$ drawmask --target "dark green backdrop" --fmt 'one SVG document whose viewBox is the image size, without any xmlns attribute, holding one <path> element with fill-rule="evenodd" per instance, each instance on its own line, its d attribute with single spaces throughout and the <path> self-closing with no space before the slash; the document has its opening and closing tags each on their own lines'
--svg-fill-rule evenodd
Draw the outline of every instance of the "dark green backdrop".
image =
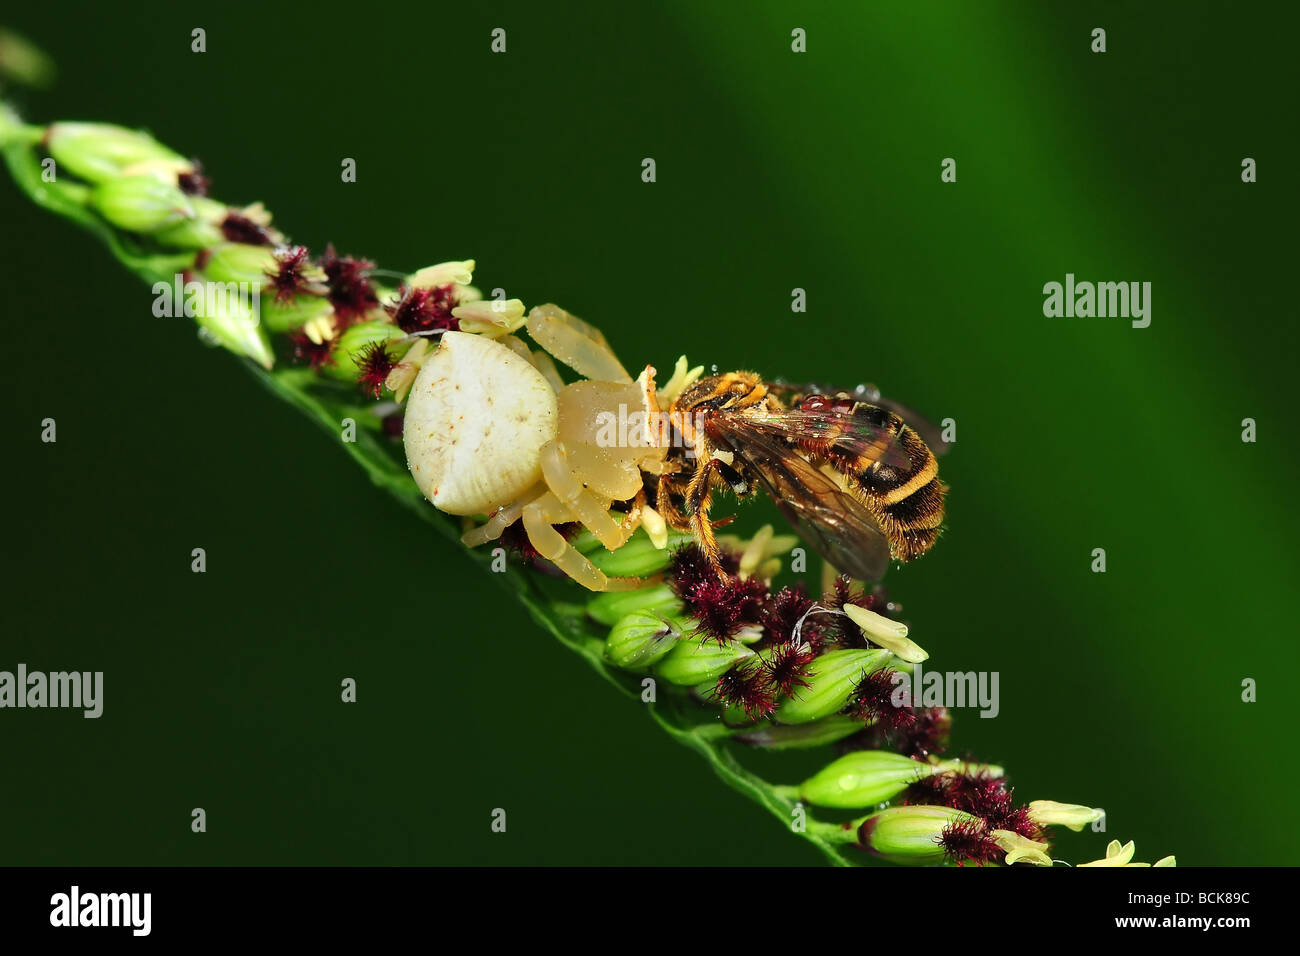
<svg viewBox="0 0 1300 956">
<path fill-rule="evenodd" d="M 533 303 L 555 301 L 603 327 L 630 365 L 691 359 L 801 379 L 875 383 L 959 429 L 943 471 L 951 486 L 949 532 L 931 556 L 890 580 L 935 667 L 1001 672 L 1000 719 L 957 713 L 956 744 L 1010 767 L 1020 796 L 1092 803 L 1109 811 L 1108 834 L 1066 835 L 1059 856 L 1092 859 L 1111 836 L 1136 840 L 1140 860 L 1175 852 L 1182 864 L 1290 863 L 1299 844 L 1294 823 L 1295 550 L 1294 29 L 1265 10 L 1225 4 L 745 4 L 217 5 L 183 11 L 155 2 L 13 7 L 5 17 L 58 60 L 59 85 L 19 99 L 31 120 L 98 119 L 143 126 L 206 163 L 219 199 L 266 202 L 297 241 L 368 256 L 395 270 L 475 256 L 480 283 Z M 105 670 L 105 717 L 54 711 L 0 711 L 0 861 L 15 863 L 818 863 L 818 854 L 735 793 L 527 619 L 485 575 L 369 484 L 330 439 L 271 398 L 227 355 L 202 347 L 187 323 L 151 317 L 149 293 L 86 236 L 1 187 L 6 507 L 2 668 Z M 1119 320 L 1043 318 L 1041 287 L 1070 271 L 1081 279 L 1153 282 L 1153 324 L 1140 331 Z M 357 705 L 337 701 L 342 677 L 359 680 Z M 489 53 L 489 31 L 507 29 L 508 54 Z M 45 416 L 58 419 L 57 445 L 37 440 Z M 343 156 L 358 159 L 358 183 L 339 182 Z M 207 548 L 209 572 L 190 573 L 191 548 Z M 1108 30 L 1108 53 L 1088 51 L 1094 26 Z M 808 314 L 791 315 L 793 287 L 808 290 Z M 194 806 L 208 811 L 208 834 L 189 832 Z M 1092 548 L 1107 549 L 1108 573 L 1089 572 Z M 489 832 L 494 807 L 509 811 L 507 834 Z M 958 183 L 940 183 L 942 158 L 957 159 Z M 207 29 L 208 53 L 189 52 L 194 26 Z M 1259 442 L 1240 442 L 1242 418 L 1258 420 Z M 1245 156 L 1258 160 L 1259 183 L 1240 182 Z M 807 30 L 808 53 L 790 52 L 792 28 Z M 642 158 L 657 160 L 658 183 L 641 183 Z M 1241 702 L 1242 679 L 1259 681 L 1258 703 Z"/>
</svg>

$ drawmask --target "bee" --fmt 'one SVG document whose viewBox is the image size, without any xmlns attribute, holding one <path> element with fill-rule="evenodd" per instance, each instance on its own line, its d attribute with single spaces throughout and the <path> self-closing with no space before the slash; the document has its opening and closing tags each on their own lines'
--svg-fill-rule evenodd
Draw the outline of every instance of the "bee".
<svg viewBox="0 0 1300 956">
<path fill-rule="evenodd" d="M 713 491 L 728 487 L 740 501 L 763 489 L 801 537 L 837 570 L 866 581 L 879 581 L 891 560 L 910 561 L 929 551 L 941 532 L 947 488 L 939 479 L 937 459 L 917 429 L 933 434 L 933 429 L 903 407 L 883 401 L 874 390 L 832 393 L 767 382 L 749 372 L 732 372 L 699 379 L 674 399 L 667 415 L 677 433 L 658 481 L 655 506 L 671 528 L 692 532 L 715 569 L 722 574 L 719 550 L 710 516 Z"/>
</svg>

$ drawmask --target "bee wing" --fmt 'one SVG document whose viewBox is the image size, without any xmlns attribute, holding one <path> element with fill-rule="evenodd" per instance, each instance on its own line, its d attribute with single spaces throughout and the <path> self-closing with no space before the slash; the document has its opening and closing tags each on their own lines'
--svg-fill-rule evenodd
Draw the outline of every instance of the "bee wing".
<svg viewBox="0 0 1300 956">
<path fill-rule="evenodd" d="M 838 570 L 859 579 L 874 582 L 883 578 L 891 557 L 890 545 L 866 506 L 846 492 L 772 432 L 760 427 L 751 427 L 751 419 L 737 415 L 714 415 L 707 428 L 715 444 L 728 449 L 756 476 L 792 526 L 807 543 Z"/>
<path fill-rule="evenodd" d="M 833 395 L 844 393 L 859 401 L 886 409 L 894 413 L 916 432 L 937 457 L 948 453 L 949 445 L 943 438 L 941 430 L 924 416 L 907 406 L 881 395 L 879 390 L 873 385 L 859 386 L 851 390 L 812 385 L 802 385 L 780 382 L 767 384 L 770 389 L 784 395 L 799 395 L 820 394 Z"/>
<path fill-rule="evenodd" d="M 798 408 L 774 412 L 745 414 L 743 421 L 755 429 L 777 437 L 820 444 L 832 443 L 837 452 L 860 460 L 863 465 L 878 461 L 905 472 L 911 465 L 910 457 L 901 444 L 895 420 L 891 415 L 874 406 L 860 403 L 852 414 L 830 410 L 809 410 Z"/>
<path fill-rule="evenodd" d="M 948 452 L 949 444 L 942 436 L 942 431 L 927 419 L 908 407 L 883 397 L 877 397 L 874 403 L 893 412 L 915 431 L 936 456 L 942 456 Z"/>
</svg>

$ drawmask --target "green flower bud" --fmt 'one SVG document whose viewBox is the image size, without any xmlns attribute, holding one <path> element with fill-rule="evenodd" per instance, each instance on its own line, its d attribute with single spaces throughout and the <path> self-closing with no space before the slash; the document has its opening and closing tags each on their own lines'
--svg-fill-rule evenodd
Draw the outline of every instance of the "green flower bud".
<svg viewBox="0 0 1300 956">
<path fill-rule="evenodd" d="M 298 295 L 293 302 L 277 302 L 273 296 L 266 297 L 262 303 L 262 321 L 268 332 L 283 334 L 302 327 L 310 321 L 332 315 L 333 308 L 328 299 L 307 295 Z"/>
<path fill-rule="evenodd" d="M 873 643 L 889 650 L 903 661 L 914 664 L 928 660 L 928 653 L 922 648 L 908 638 L 908 627 L 903 623 L 894 621 L 876 612 L 854 605 L 846 604 L 843 609 L 847 615 Z"/>
<path fill-rule="evenodd" d="M 742 706 L 723 706 L 721 715 L 723 724 L 733 728 L 749 727 L 757 723 L 761 718 L 748 714 Z M 695 688 L 695 694 L 701 701 L 711 704 L 718 704 L 716 680 L 702 684 Z"/>
<path fill-rule="evenodd" d="M 884 666 L 892 657 L 889 651 L 881 649 L 832 651 L 818 656 L 809 667 L 807 678 L 809 686 L 796 689 L 795 696 L 787 698 L 777 709 L 773 717 L 778 723 L 791 724 L 805 723 L 836 713 L 846 705 L 852 693 L 863 678 Z"/>
<path fill-rule="evenodd" d="M 352 325 L 340 336 L 333 352 L 335 364 L 323 367 L 324 372 L 332 377 L 346 381 L 355 381 L 361 372 L 356 361 L 365 346 L 375 342 L 387 342 L 403 339 L 405 335 L 402 330 L 390 322 L 379 320 L 372 320 Z"/>
<path fill-rule="evenodd" d="M 689 626 L 689 621 L 673 621 L 650 611 L 641 610 L 627 615 L 613 627 L 607 639 L 605 651 L 606 657 L 617 667 L 629 670 L 643 670 L 656 663 L 672 650 Z"/>
<path fill-rule="evenodd" d="M 225 242 L 220 226 L 229 210 L 224 204 L 201 196 L 191 196 L 190 200 L 195 212 L 194 218 L 163 229 L 155 233 L 155 240 L 164 245 L 182 249 L 195 249 L 212 248 Z"/>
<path fill-rule="evenodd" d="M 748 745 L 774 750 L 812 748 L 834 743 L 863 729 L 865 721 L 847 716 L 835 715 L 812 722 L 795 725 L 779 725 L 765 722 L 753 731 L 738 735 L 736 739 Z"/>
<path fill-rule="evenodd" d="M 627 577 L 643 577 L 658 573 L 666 569 L 671 561 L 673 550 L 682 543 L 693 540 L 693 535 L 684 533 L 670 534 L 667 548 L 657 549 L 643 530 L 638 530 L 623 546 L 612 552 L 600 547 L 593 550 L 587 555 L 592 564 L 608 576 Z"/>
<path fill-rule="evenodd" d="M 714 681 L 738 662 L 754 655 L 753 651 L 734 641 L 719 645 L 716 641 L 691 637 L 678 642 L 655 668 L 655 673 L 671 683 L 683 686 L 693 686 Z"/>
<path fill-rule="evenodd" d="M 1085 826 L 1099 820 L 1105 815 L 1103 810 L 1080 805 L 1063 804 L 1055 801 L 1038 800 L 1029 802 L 1028 811 L 1031 820 L 1041 827 L 1058 825 L 1066 827 L 1077 833 Z"/>
<path fill-rule="evenodd" d="M 1035 865 L 1051 867 L 1054 863 L 1049 853 L 1050 847 L 1046 842 L 1033 841 L 1013 831 L 994 829 L 988 834 L 1005 854 L 1004 863 L 1009 866 L 1018 863 L 1027 863 Z"/>
<path fill-rule="evenodd" d="M 205 293 L 200 312 L 196 317 L 200 327 L 206 331 L 216 343 L 239 355 L 248 357 L 269 370 L 275 361 L 269 342 L 251 305 L 241 296 L 227 294 L 225 289 L 214 283 L 203 283 Z"/>
<path fill-rule="evenodd" d="M 90 195 L 90 203 L 110 224 L 125 230 L 142 233 L 151 233 L 194 217 L 193 203 L 178 187 L 163 182 L 151 176 L 126 176 L 107 181 L 94 188 Z"/>
<path fill-rule="evenodd" d="M 849 753 L 834 761 L 801 785 L 799 791 L 802 801 L 818 806 L 841 809 L 867 808 L 894 798 L 913 782 L 940 772 L 940 768 L 894 752 L 866 750 Z"/>
<path fill-rule="evenodd" d="M 979 818 L 959 810 L 934 806 L 903 806 L 880 811 L 864 819 L 858 828 L 859 845 L 892 862 L 903 864 L 921 865 L 942 864 L 947 855 L 938 841 L 946 827 L 956 823 L 967 823 L 983 827 L 983 823 Z"/>
<path fill-rule="evenodd" d="M 46 141 L 47 149 L 60 167 L 83 179 L 97 183 L 107 182 L 120 176 L 131 166 L 158 162 L 178 164 L 176 168 L 191 167 L 187 160 L 144 133 L 109 124 L 68 122 L 51 125 Z"/>
<path fill-rule="evenodd" d="M 628 614 L 641 610 L 652 611 L 666 617 L 676 616 L 682 612 L 684 606 L 674 593 L 669 585 L 663 584 L 627 591 L 601 593 L 588 601 L 585 608 L 588 615 L 601 624 L 611 627 Z"/>
<path fill-rule="evenodd" d="M 212 249 L 203 266 L 204 275 L 218 282 L 243 282 L 261 289 L 269 280 L 268 273 L 273 274 L 278 271 L 278 264 L 270 247 L 223 242 Z"/>
<path fill-rule="evenodd" d="M 214 244 L 222 241 L 223 237 L 219 227 L 201 218 L 190 220 L 184 220 L 176 225 L 165 228 L 155 233 L 155 238 L 162 245 L 176 249 L 196 250 L 210 247 Z"/>
<path fill-rule="evenodd" d="M 569 545 L 576 550 L 585 555 L 589 554 L 602 546 L 598 538 L 587 529 L 582 528 L 568 540 Z"/>
</svg>

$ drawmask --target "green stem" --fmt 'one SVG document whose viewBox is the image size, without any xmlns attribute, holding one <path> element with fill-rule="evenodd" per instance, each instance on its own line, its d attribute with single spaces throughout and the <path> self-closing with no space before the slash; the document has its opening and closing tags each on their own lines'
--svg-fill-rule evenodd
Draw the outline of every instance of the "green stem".
<svg viewBox="0 0 1300 956">
<path fill-rule="evenodd" d="M 809 839 L 820 840 L 835 847 L 849 847 L 857 842 L 857 827 L 811 820 L 807 823 Z"/>
</svg>

